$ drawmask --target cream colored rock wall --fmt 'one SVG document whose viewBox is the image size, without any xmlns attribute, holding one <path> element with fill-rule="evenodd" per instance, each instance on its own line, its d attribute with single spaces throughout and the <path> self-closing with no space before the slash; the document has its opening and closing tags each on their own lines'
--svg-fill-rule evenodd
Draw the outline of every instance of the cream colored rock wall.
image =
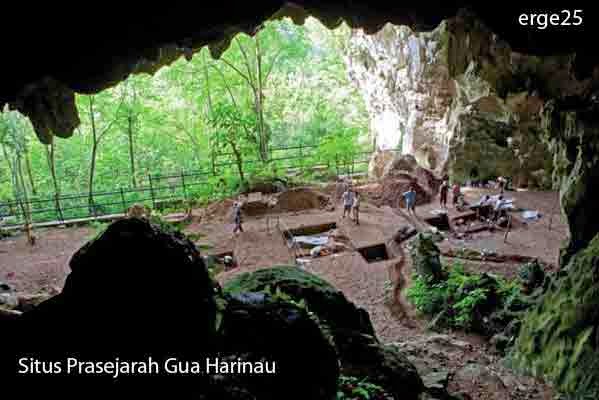
<svg viewBox="0 0 599 400">
<path fill-rule="evenodd" d="M 552 169 L 551 155 L 542 140 L 540 112 L 546 102 L 557 96 L 576 95 L 588 88 L 589 82 L 576 80 L 572 73 L 572 57 L 566 56 L 540 58 L 516 53 L 471 14 L 462 11 L 457 17 L 444 21 L 434 31 L 417 33 L 404 26 L 385 25 L 377 34 L 368 35 L 358 29 L 352 32 L 347 60 L 350 77 L 364 96 L 371 119 L 371 128 L 375 143 L 379 149 L 401 149 L 402 154 L 412 154 L 426 167 L 449 173 L 456 179 L 487 178 L 503 175 L 512 176 L 516 185 L 542 187 L 550 186 Z"/>
</svg>

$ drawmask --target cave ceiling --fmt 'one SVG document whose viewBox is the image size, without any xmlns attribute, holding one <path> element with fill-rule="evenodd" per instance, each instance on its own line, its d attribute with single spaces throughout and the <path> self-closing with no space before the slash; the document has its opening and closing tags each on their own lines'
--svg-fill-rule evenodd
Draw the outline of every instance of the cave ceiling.
<svg viewBox="0 0 599 400">
<path fill-rule="evenodd" d="M 0 106 L 19 110 L 30 118 L 40 140 L 47 144 L 54 136 L 69 137 L 79 122 L 74 97 L 75 93 L 95 93 L 114 85 L 133 73 L 152 72 L 182 56 L 190 57 L 203 46 L 208 46 L 215 58 L 226 49 L 231 38 L 238 32 L 253 33 L 265 19 L 290 15 L 299 24 L 310 14 L 331 28 L 345 21 L 352 27 L 362 27 L 368 32 L 375 32 L 388 22 L 407 25 L 416 30 L 432 30 L 441 20 L 455 15 L 460 8 L 468 8 L 517 51 L 541 55 L 565 53 L 576 53 L 575 71 L 581 76 L 588 75 L 599 62 L 594 42 L 599 30 L 595 10 L 585 3 L 578 5 L 569 2 L 558 7 L 550 7 L 551 2 L 520 2 L 516 4 L 478 1 L 394 1 L 380 2 L 349 0 L 326 1 L 300 0 L 289 2 L 273 0 L 247 1 L 194 2 L 173 0 L 166 2 L 91 2 L 75 4 L 64 2 L 22 2 L 3 5 L 5 20 L 0 26 L 3 52 L 3 72 L 0 76 Z M 563 27 L 540 30 L 518 25 L 518 17 L 522 12 L 538 10 L 558 11 L 564 8 L 584 8 L 585 23 L 578 27 Z"/>
</svg>

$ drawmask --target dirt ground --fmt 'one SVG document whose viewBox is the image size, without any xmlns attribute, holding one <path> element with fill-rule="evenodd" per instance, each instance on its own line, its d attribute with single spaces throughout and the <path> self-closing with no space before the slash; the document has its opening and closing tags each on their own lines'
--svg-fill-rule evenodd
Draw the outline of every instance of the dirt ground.
<svg viewBox="0 0 599 400">
<path fill-rule="evenodd" d="M 52 291 L 62 288 L 67 275 L 70 271 L 68 264 L 71 257 L 79 248 L 85 244 L 94 233 L 93 229 L 86 227 L 70 227 L 68 228 L 53 228 L 38 230 L 36 232 L 37 241 L 34 247 L 29 246 L 24 236 L 22 235 L 0 240 L 0 280 L 8 283 L 19 292 L 30 293 L 36 293 L 42 291 Z"/>
<path fill-rule="evenodd" d="M 387 242 L 400 227 L 408 225 L 423 229 L 426 225 L 423 219 L 432 216 L 431 211 L 439 208 L 436 199 L 430 204 L 417 207 L 417 218 L 407 216 L 403 210 L 394 210 L 387 206 L 377 207 L 369 203 L 363 200 L 359 227 L 348 218 L 342 219 L 339 205 L 334 211 L 317 209 L 244 217 L 244 233 L 233 235 L 233 226 L 229 211 L 231 200 L 220 206 L 212 206 L 209 214 L 198 209 L 194 214 L 204 216 L 185 228 L 186 233 L 195 234 L 203 254 L 216 254 L 232 252 L 239 265 L 238 268 L 218 274 L 217 279 L 222 283 L 241 273 L 283 264 L 294 264 L 295 256 L 283 237 L 281 231 L 317 224 L 336 223 L 338 230 L 350 238 L 352 249 Z M 409 318 L 398 320 L 385 304 L 390 287 L 390 267 L 397 259 L 368 264 L 357 251 L 348 251 L 315 259 L 304 268 L 320 276 L 344 292 L 349 299 L 368 311 L 378 336 L 384 342 L 427 341 L 434 334 L 427 330 L 425 321 L 409 310 Z M 36 292 L 51 287 L 61 287 L 69 271 L 68 259 L 94 233 L 88 228 L 65 228 L 37 231 L 38 243 L 34 248 L 29 247 L 22 236 L 0 240 L 0 278 L 22 292 Z M 568 235 L 568 229 L 560 214 L 555 192 L 506 192 L 506 198 L 513 198 L 517 207 L 540 211 L 544 217 L 537 221 L 525 223 L 520 212 L 512 213 L 517 222 L 504 243 L 504 232 L 481 232 L 466 240 L 449 237 L 439 245 L 443 249 L 455 249 L 465 247 L 481 250 L 486 249 L 502 254 L 516 254 L 539 258 L 546 263 L 556 265 L 561 243 Z M 505 371 L 504 390 L 479 385 L 475 388 L 470 387 L 474 381 L 466 378 L 452 382 L 451 387 L 480 393 L 471 398 L 480 399 L 551 399 L 551 388 L 530 378 L 515 376 Z M 489 371 L 501 369 L 499 361 L 492 356 L 486 343 L 478 337 L 458 332 L 447 332 L 447 336 L 466 345 L 453 356 L 447 358 L 446 365 L 452 370 L 458 370 L 473 362 L 488 366 Z M 506 263 L 466 262 L 466 268 L 513 277 L 519 265 Z M 479 189 L 465 190 L 466 199 L 473 203 L 486 191 Z M 412 272 L 409 257 L 402 274 L 408 279 Z M 460 214 L 450 207 L 449 217 Z"/>
</svg>

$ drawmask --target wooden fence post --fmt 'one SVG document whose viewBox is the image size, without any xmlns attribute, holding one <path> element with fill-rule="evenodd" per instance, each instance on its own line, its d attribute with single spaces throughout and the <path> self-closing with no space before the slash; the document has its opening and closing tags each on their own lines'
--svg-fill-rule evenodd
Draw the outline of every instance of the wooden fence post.
<svg viewBox="0 0 599 400">
<path fill-rule="evenodd" d="M 91 194 L 91 199 L 92 215 L 95 217 L 93 218 L 97 218 L 97 209 L 95 201 L 93 197 L 93 191 Z"/>
<path fill-rule="evenodd" d="M 122 188 L 120 188 L 120 192 L 121 198 L 123 209 L 123 213 L 126 214 L 127 212 L 127 208 L 124 195 L 124 192 Z"/>
<path fill-rule="evenodd" d="M 300 142 L 299 147 L 299 153 L 300 169 L 300 173 L 302 177 L 304 173 L 304 167 L 303 152 L 303 148 L 302 150 L 303 145 L 302 142 Z"/>
<path fill-rule="evenodd" d="M 60 201 L 60 196 L 56 193 L 55 192 L 56 203 L 55 203 L 58 213 L 59 217 L 61 222 L 64 222 L 64 216 L 61 208 Z"/>
<path fill-rule="evenodd" d="M 215 153 L 213 148 L 211 148 L 211 168 L 213 176 L 216 176 L 215 156 Z"/>
<path fill-rule="evenodd" d="M 155 196 L 153 187 L 152 174 L 148 175 L 149 180 L 151 197 L 152 203 L 152 208 L 155 208 Z"/>
<path fill-rule="evenodd" d="M 183 171 L 181 171 L 180 176 L 181 176 L 181 180 L 183 189 L 184 199 L 187 200 L 187 195 L 185 181 L 184 175 Z"/>
</svg>

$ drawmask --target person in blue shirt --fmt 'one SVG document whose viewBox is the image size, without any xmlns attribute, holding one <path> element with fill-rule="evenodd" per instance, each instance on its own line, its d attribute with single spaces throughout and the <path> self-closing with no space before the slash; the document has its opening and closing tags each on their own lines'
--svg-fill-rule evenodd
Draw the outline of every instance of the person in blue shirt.
<svg viewBox="0 0 599 400">
<path fill-rule="evenodd" d="M 416 192 L 413 186 L 411 186 L 409 190 L 401 195 L 403 196 L 403 197 L 405 201 L 407 210 L 408 212 L 413 211 L 411 212 L 415 213 L 416 193 Z"/>
</svg>

